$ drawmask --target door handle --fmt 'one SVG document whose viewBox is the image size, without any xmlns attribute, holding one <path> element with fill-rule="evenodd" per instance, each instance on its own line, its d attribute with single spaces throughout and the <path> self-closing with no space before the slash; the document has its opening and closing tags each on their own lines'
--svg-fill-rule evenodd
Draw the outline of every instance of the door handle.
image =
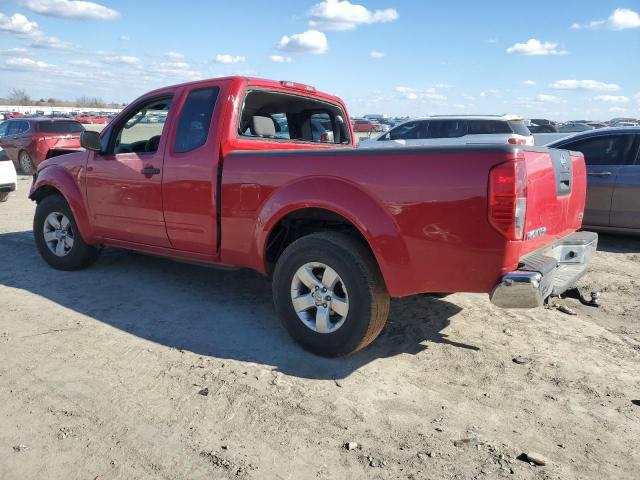
<svg viewBox="0 0 640 480">
<path fill-rule="evenodd" d="M 146 175 L 151 175 L 160 174 L 161 170 L 158 168 L 143 168 L 140 172 L 141 174 Z"/>
<path fill-rule="evenodd" d="M 602 176 L 600 177 L 606 176 L 610 176 L 612 173 L 608 171 L 605 171 L 601 172 L 589 172 L 588 175 L 593 176 Z"/>
</svg>

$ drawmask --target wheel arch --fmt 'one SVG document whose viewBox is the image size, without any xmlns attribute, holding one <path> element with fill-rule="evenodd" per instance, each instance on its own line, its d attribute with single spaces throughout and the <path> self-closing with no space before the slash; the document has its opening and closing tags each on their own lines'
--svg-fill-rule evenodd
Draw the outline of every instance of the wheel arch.
<svg viewBox="0 0 640 480">
<path fill-rule="evenodd" d="M 54 166 L 40 170 L 34 183 L 31 188 L 29 198 L 39 204 L 46 196 L 55 195 L 59 195 L 63 197 L 69 206 L 73 214 L 77 226 L 83 239 L 88 243 L 93 243 L 94 239 L 87 212 L 85 200 L 76 182 L 65 169 Z"/>
<path fill-rule="evenodd" d="M 281 188 L 264 203 L 255 222 L 255 255 L 258 260 L 256 267 L 264 273 L 269 273 L 274 263 L 289 243 L 302 235 L 285 240 L 284 248 L 273 250 L 273 243 L 279 231 L 286 228 L 289 222 L 302 222 L 302 234 L 331 229 L 346 230 L 362 241 L 372 254 L 381 272 L 389 293 L 393 296 L 402 296 L 402 284 L 412 272 L 407 246 L 393 217 L 378 201 L 357 186 L 335 178 L 329 177 L 308 179 Z"/>
</svg>

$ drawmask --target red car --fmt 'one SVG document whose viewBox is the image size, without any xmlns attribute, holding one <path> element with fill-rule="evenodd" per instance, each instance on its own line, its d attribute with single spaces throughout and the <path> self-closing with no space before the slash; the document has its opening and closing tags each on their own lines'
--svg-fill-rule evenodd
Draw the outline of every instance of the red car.
<svg viewBox="0 0 640 480">
<path fill-rule="evenodd" d="M 75 117 L 75 121 L 80 123 L 83 124 L 93 124 L 93 116 L 89 114 L 80 114 Z"/>
<path fill-rule="evenodd" d="M 368 120 L 354 120 L 354 132 L 362 133 L 366 133 L 377 132 L 382 131 L 381 125 L 379 123 Z"/>
<path fill-rule="evenodd" d="M 7 119 L 19 118 L 23 118 L 27 115 L 21 113 L 15 112 L 5 115 Z"/>
<path fill-rule="evenodd" d="M 37 203 L 33 233 L 38 252 L 52 267 L 63 270 L 81 269 L 96 261 L 102 246 L 114 246 L 203 264 L 250 268 L 271 277 L 275 308 L 289 333 L 306 348 L 321 355 L 336 356 L 355 352 L 373 341 L 387 322 L 390 298 L 433 292 L 485 292 L 498 307 L 540 307 L 548 296 L 561 294 L 583 274 L 597 246 L 597 234 L 579 231 L 585 204 L 586 174 L 583 155 L 573 152 L 515 145 L 468 145 L 431 148 L 355 150 L 347 110 L 342 100 L 302 84 L 229 76 L 157 89 L 134 101 L 101 132 L 85 131 L 82 136 L 83 151 L 51 158 L 40 165 L 29 195 Z M 330 125 L 333 136 L 329 142 L 314 138 L 311 123 L 317 119 Z M 164 122 L 148 121 L 162 115 Z"/>
<path fill-rule="evenodd" d="M 54 155 L 80 149 L 80 134 L 84 131 L 84 127 L 77 122 L 69 120 L 42 118 L 22 118 L 8 120 L 0 124 L 0 146 L 5 150 L 9 157 L 22 172 L 29 175 L 35 173 L 37 166 L 46 159 Z"/>
</svg>

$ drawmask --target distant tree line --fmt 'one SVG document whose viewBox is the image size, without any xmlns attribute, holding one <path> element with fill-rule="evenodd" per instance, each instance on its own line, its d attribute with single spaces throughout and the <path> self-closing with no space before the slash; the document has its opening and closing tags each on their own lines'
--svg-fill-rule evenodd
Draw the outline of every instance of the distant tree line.
<svg viewBox="0 0 640 480">
<path fill-rule="evenodd" d="M 0 104 L 4 104 L 22 106 L 77 107 L 92 108 L 119 108 L 127 105 L 126 104 L 108 103 L 97 97 L 82 96 L 73 101 L 50 98 L 45 99 L 41 98 L 38 100 L 34 99 L 23 89 L 13 88 L 5 99 L 0 97 Z"/>
</svg>

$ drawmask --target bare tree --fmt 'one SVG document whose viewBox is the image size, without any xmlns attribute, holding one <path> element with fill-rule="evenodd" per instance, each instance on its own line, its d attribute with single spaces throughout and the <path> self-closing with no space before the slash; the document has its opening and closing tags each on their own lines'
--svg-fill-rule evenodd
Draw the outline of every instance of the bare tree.
<svg viewBox="0 0 640 480">
<path fill-rule="evenodd" d="M 24 89 L 19 89 L 13 88 L 8 96 L 8 100 L 13 104 L 18 105 L 30 105 L 31 101 L 30 97 Z"/>
</svg>

